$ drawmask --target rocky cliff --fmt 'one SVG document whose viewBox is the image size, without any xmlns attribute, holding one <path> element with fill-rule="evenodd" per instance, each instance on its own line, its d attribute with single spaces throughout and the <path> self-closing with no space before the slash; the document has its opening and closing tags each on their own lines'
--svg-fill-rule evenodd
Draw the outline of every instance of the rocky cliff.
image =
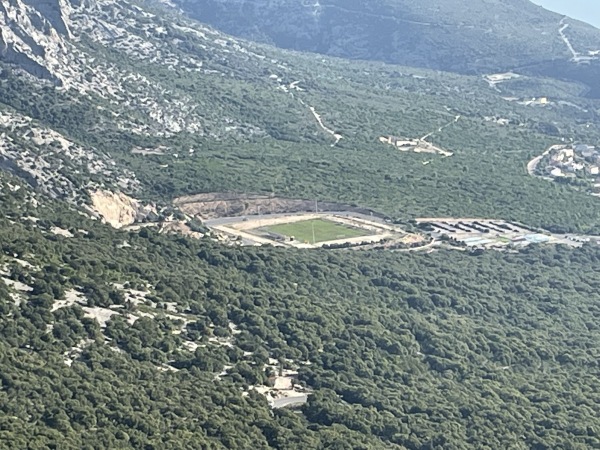
<svg viewBox="0 0 600 450">
<path fill-rule="evenodd" d="M 0 0 L 0 57 L 7 62 L 14 64 L 35 76 L 60 84 L 64 82 L 59 70 L 66 59 L 67 49 L 65 38 L 70 38 L 69 16 L 72 6 L 67 0 Z"/>
</svg>

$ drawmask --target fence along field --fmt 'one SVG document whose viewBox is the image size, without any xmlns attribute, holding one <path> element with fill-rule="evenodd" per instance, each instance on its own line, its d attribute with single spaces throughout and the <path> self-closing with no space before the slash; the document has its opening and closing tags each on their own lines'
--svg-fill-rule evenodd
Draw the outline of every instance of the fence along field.
<svg viewBox="0 0 600 450">
<path fill-rule="evenodd" d="M 301 213 L 286 215 L 269 215 L 250 218 L 246 217 L 232 218 L 210 220 L 206 222 L 207 226 L 221 235 L 225 239 L 236 240 L 245 245 L 263 245 L 267 244 L 300 248 L 314 248 L 331 245 L 363 246 L 385 241 L 399 241 L 407 237 L 407 233 L 397 226 L 385 223 L 379 218 L 343 213 L 338 214 L 326 213 Z"/>
</svg>

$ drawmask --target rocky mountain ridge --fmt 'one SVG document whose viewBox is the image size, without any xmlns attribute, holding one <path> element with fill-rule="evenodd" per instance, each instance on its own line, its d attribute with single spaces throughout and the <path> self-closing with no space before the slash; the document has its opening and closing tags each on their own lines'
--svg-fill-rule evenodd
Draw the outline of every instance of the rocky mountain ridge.
<svg viewBox="0 0 600 450">
<path fill-rule="evenodd" d="M 71 38 L 69 23 L 72 4 L 65 0 L 43 0 L 39 1 L 9 0 L 1 0 L 0 5 L 0 57 L 10 63 L 16 64 L 37 77 L 47 79 L 57 83 L 64 83 L 66 79 L 59 74 L 59 67 L 64 68 L 64 64 L 68 51 L 68 47 L 64 37 Z"/>
<path fill-rule="evenodd" d="M 130 2 L 118 0 L 1 0 L 0 5 L 0 57 L 3 85 L 10 90 L 11 79 L 19 81 L 15 86 L 33 85 L 33 94 L 46 99 L 51 91 L 58 102 L 96 109 L 99 119 L 94 125 L 100 131 L 108 123 L 123 133 L 144 138 L 171 136 L 182 132 L 217 137 L 227 134 L 254 133 L 261 131 L 230 118 L 222 127 L 207 131 L 206 123 L 212 112 L 200 111 L 195 100 L 181 92 L 175 92 L 131 66 L 123 66 L 114 55 L 123 55 L 146 65 L 157 65 L 169 72 L 180 70 L 185 73 L 210 73 L 202 61 L 191 54 L 177 51 L 183 40 L 173 37 L 169 39 L 171 45 L 162 45 L 169 32 L 157 16 Z M 70 138 L 11 108 L 0 108 L 0 124 L 2 128 L 1 165 L 51 197 L 66 199 L 79 203 L 86 201 L 86 190 L 93 194 L 97 189 L 106 188 L 135 194 L 140 186 L 134 173 L 121 167 L 107 154 L 92 147 L 76 143 Z M 182 37 L 191 32 L 196 39 L 216 40 L 228 52 L 226 41 L 219 41 L 220 35 L 210 30 L 202 31 L 175 24 L 170 24 Z"/>
<path fill-rule="evenodd" d="M 192 99 L 168 88 L 135 69 L 121 66 L 115 55 L 124 55 L 145 64 L 158 65 L 169 71 L 181 70 L 185 72 L 206 73 L 203 61 L 191 55 L 177 51 L 177 46 L 183 44 L 183 40 L 169 35 L 166 24 L 161 24 L 162 19 L 132 3 L 120 0 L 45 0 L 41 3 L 22 0 L 3 0 L 0 16 L 1 44 L 0 58 L 17 70 L 21 70 L 39 79 L 50 81 L 64 91 L 101 99 L 116 118 L 120 128 L 137 134 L 161 136 L 182 132 L 206 133 L 206 121 Z M 182 35 L 192 32 L 197 37 L 219 39 L 213 30 L 208 37 L 205 33 L 179 26 L 177 30 Z M 142 113 L 143 118 L 134 119 Z M 130 113 L 123 114 L 124 109 Z"/>
</svg>

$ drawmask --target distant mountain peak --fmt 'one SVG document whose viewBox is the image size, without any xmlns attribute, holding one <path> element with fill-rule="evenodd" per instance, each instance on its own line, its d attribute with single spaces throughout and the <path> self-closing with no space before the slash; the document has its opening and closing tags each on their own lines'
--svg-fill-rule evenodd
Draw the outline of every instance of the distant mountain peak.
<svg viewBox="0 0 600 450">
<path fill-rule="evenodd" d="M 184 11 L 200 21 L 208 23 L 227 33 L 291 49 L 321 53 L 342 58 L 383 61 L 389 63 L 463 73 L 486 73 L 554 60 L 568 59 L 571 53 L 561 40 L 559 32 L 560 15 L 543 9 L 526 0 L 497 1 L 471 0 L 376 0 L 369 1 L 315 0 L 307 1 L 285 0 L 172 0 Z M 571 29 L 582 54 L 600 49 L 600 31 L 584 23 L 574 21 Z"/>
</svg>

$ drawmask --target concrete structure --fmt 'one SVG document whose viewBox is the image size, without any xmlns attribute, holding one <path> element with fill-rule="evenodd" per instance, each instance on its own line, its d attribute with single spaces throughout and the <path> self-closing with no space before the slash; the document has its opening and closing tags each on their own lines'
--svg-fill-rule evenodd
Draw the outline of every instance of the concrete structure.
<svg viewBox="0 0 600 450">
<path fill-rule="evenodd" d="M 348 247 L 358 247 L 376 244 L 389 244 L 394 243 L 401 244 L 417 236 L 407 233 L 397 226 L 379 221 L 375 218 L 347 212 L 340 212 L 336 213 L 315 213 L 277 214 L 248 217 L 240 217 L 224 218 L 206 221 L 205 224 L 212 230 L 218 233 L 231 242 L 239 242 L 243 245 L 270 245 L 282 247 L 303 248 L 318 248 L 326 246 L 333 247 L 344 245 Z M 361 229 L 368 232 L 364 236 L 352 237 L 313 243 L 303 242 L 283 236 L 266 229 L 271 226 L 311 220 L 322 219 L 348 226 Z"/>
<path fill-rule="evenodd" d="M 461 219 L 443 218 L 423 218 L 416 220 L 417 224 L 434 238 L 443 240 L 454 246 L 458 243 L 469 249 L 481 248 L 499 250 L 515 247 L 522 247 L 534 244 L 564 244 L 576 247 L 581 246 L 581 242 L 572 239 L 568 239 L 564 236 L 550 233 L 540 230 L 533 230 L 519 223 L 497 220 L 465 218 Z"/>
<path fill-rule="evenodd" d="M 525 235 L 524 238 L 527 242 L 534 243 L 543 243 L 550 242 L 551 238 L 548 236 L 540 234 L 528 234 L 530 235 Z"/>
<path fill-rule="evenodd" d="M 469 247 L 480 246 L 484 246 L 490 244 L 494 242 L 494 240 L 490 239 L 483 238 L 477 237 L 473 237 L 475 238 L 468 238 L 463 240 L 464 243 Z"/>
</svg>

